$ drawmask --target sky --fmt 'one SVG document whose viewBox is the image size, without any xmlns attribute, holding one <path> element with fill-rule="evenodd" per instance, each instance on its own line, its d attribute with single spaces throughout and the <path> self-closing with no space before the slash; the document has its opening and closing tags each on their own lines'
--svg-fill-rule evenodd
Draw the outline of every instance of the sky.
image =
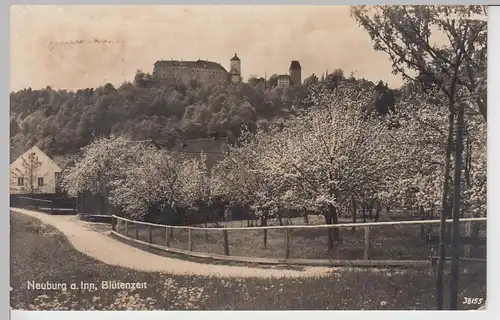
<svg viewBox="0 0 500 320">
<path fill-rule="evenodd" d="M 401 76 L 391 75 L 391 65 L 386 54 L 374 51 L 368 34 L 358 26 L 350 14 L 347 6 L 191 6 L 31 6 L 12 5 L 10 15 L 10 51 L 11 90 L 15 91 L 30 87 L 34 89 L 43 88 L 49 85 L 55 89 L 75 89 L 99 86 L 109 82 L 116 86 L 126 81 L 132 81 L 137 70 L 151 73 L 156 60 L 210 60 L 220 63 L 229 70 L 229 60 L 236 52 L 240 58 L 243 78 L 287 73 L 291 60 L 300 60 L 303 79 L 314 73 L 319 76 L 326 70 L 343 69 L 346 76 L 353 72 L 356 77 L 362 77 L 374 81 L 383 80 L 393 87 L 402 85 Z"/>
</svg>

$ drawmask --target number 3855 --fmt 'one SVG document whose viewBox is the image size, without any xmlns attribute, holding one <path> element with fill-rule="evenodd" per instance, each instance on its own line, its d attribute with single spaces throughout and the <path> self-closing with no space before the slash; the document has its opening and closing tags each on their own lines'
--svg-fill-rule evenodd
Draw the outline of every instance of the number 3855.
<svg viewBox="0 0 500 320">
<path fill-rule="evenodd" d="M 464 299 L 463 304 L 470 305 L 479 305 L 483 304 L 484 299 L 482 298 L 476 298 L 464 297 Z"/>
</svg>

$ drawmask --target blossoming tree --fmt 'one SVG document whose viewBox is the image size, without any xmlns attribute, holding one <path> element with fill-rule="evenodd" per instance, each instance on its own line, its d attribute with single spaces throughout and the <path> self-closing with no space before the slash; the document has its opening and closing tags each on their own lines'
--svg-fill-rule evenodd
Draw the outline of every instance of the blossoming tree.
<svg viewBox="0 0 500 320">
<path fill-rule="evenodd" d="M 82 192 L 90 192 L 95 195 L 99 195 L 101 199 L 101 212 L 105 202 L 113 188 L 113 183 L 117 180 L 122 178 L 126 173 L 124 169 L 136 162 L 139 148 L 138 144 L 132 144 L 130 140 L 126 137 L 120 136 L 111 136 L 109 137 L 100 137 L 96 139 L 90 144 L 83 148 L 80 155 L 76 160 L 74 165 L 65 170 L 62 180 L 62 187 L 70 195 L 75 196 Z"/>
<path fill-rule="evenodd" d="M 121 206 L 128 216 L 138 219 L 142 218 L 153 205 L 160 210 L 169 207 L 175 209 L 177 204 L 181 200 L 180 189 L 182 184 L 181 177 L 181 172 L 184 161 L 184 156 L 177 152 L 171 152 L 166 150 L 146 149 L 141 153 L 137 162 L 128 164 L 125 171 L 124 175 L 114 180 L 113 185 L 113 189 L 110 199 L 113 204 Z"/>
</svg>

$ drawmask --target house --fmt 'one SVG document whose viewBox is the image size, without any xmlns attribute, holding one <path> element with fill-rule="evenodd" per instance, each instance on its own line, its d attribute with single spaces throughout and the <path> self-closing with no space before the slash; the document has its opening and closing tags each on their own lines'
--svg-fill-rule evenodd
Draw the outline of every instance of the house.
<svg viewBox="0 0 500 320">
<path fill-rule="evenodd" d="M 130 141 L 131 146 L 132 145 L 136 145 L 146 149 L 160 149 L 161 147 L 161 146 L 156 140 L 152 139 L 147 139 L 149 140 L 138 140 Z"/>
<path fill-rule="evenodd" d="M 173 147 L 169 148 L 169 150 L 184 153 L 187 157 L 194 158 L 199 157 L 202 151 L 206 154 L 207 158 L 207 163 L 209 168 L 213 167 L 216 163 L 224 158 L 224 154 L 228 149 L 229 143 L 228 138 L 225 137 L 221 138 L 215 137 L 213 138 L 209 138 L 186 140 L 178 140 Z"/>
<path fill-rule="evenodd" d="M 279 75 L 277 79 L 277 87 L 280 88 L 285 88 L 290 86 L 291 84 L 291 77 L 288 75 Z"/>
<path fill-rule="evenodd" d="M 59 178 L 62 170 L 55 162 L 36 146 L 34 146 L 15 159 L 10 165 L 10 194 L 56 194 L 56 182 Z"/>
</svg>

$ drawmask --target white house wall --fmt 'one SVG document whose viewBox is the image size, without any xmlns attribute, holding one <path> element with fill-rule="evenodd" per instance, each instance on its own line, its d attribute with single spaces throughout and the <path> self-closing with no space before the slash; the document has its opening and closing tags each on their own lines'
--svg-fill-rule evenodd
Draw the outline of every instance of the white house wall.
<svg viewBox="0 0 500 320">
<path fill-rule="evenodd" d="M 28 193 L 20 186 L 18 186 L 18 179 L 26 170 L 23 166 L 23 156 L 28 160 L 29 152 L 35 152 L 38 158 L 38 161 L 41 162 L 40 168 L 36 174 L 36 178 L 44 178 L 44 185 L 40 187 L 37 193 L 48 194 L 53 194 L 56 190 L 55 174 L 61 172 L 61 168 L 51 159 L 37 147 L 33 147 L 18 158 L 10 165 L 10 194 L 21 194 Z M 28 184 L 27 177 L 24 178 L 25 188 L 26 188 Z M 35 179 L 35 185 L 39 182 Z"/>
</svg>

